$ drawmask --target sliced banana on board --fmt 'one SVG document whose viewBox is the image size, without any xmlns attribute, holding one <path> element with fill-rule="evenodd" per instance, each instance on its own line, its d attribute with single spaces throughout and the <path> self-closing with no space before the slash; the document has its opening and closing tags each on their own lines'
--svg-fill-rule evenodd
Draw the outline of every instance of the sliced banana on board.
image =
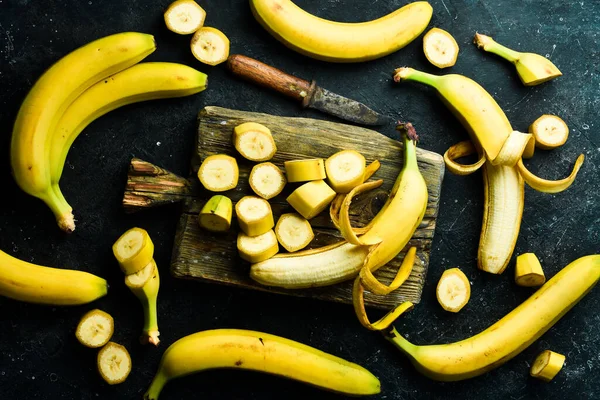
<svg viewBox="0 0 600 400">
<path fill-rule="evenodd" d="M 268 162 L 255 165 L 252 169 L 249 176 L 249 183 L 253 191 L 259 196 L 267 200 L 271 199 L 281 193 L 284 188 L 286 183 L 286 179 L 282 171 L 275 164 Z"/>
<path fill-rule="evenodd" d="M 203 26 L 206 16 L 206 11 L 193 0 L 177 0 L 168 7 L 164 14 L 165 23 L 168 29 L 175 33 L 183 35 L 191 34 L 195 32 Z"/>
<path fill-rule="evenodd" d="M 327 159 L 325 164 L 327 179 L 328 183 L 336 193 L 348 193 L 355 187 L 363 183 L 366 166 L 366 161 L 363 155 L 353 150 L 344 150 L 334 154 Z"/>
<path fill-rule="evenodd" d="M 228 197 L 221 195 L 215 195 L 205 204 L 199 214 L 199 225 L 205 229 L 214 232 L 223 232 L 228 231 L 231 225 L 232 211 L 232 201 Z"/>
<path fill-rule="evenodd" d="M 198 177 L 205 189 L 215 192 L 221 192 L 233 189 L 237 186 L 239 175 L 239 169 L 235 158 L 222 154 L 208 156 L 202 163 L 198 171 Z"/>
<path fill-rule="evenodd" d="M 456 41 L 451 34 L 444 30 L 437 28 L 431 28 L 423 38 L 423 50 L 428 61 L 435 66 L 439 68 L 446 68 L 455 65 L 459 51 L 459 47 Z"/>
<path fill-rule="evenodd" d="M 287 213 L 280 216 L 275 228 L 275 233 L 280 244 L 289 252 L 294 252 L 303 249 L 311 242 L 314 237 L 314 233 L 310 224 L 305 218 L 298 214 L 294 213 Z"/>
<path fill-rule="evenodd" d="M 121 383 L 125 381 L 131 371 L 132 365 L 131 358 L 127 350 L 124 346 L 111 342 L 110 342 L 100 350 L 97 357 L 97 365 L 99 372 L 102 377 L 108 384 L 112 385 Z"/>
<path fill-rule="evenodd" d="M 154 250 L 154 245 L 146 230 L 139 228 L 132 228 L 124 233 L 113 245 L 113 253 L 119 264 L 123 272 L 127 275 L 135 274 L 148 265 L 153 258 Z"/>
<path fill-rule="evenodd" d="M 76 329 L 76 336 L 79 342 L 83 345 L 90 348 L 98 348 L 104 346 L 111 338 L 114 332 L 114 321 L 112 316 L 102 310 L 96 309 L 85 314 L 81 319 Z"/>
<path fill-rule="evenodd" d="M 324 163 L 322 159 L 305 159 L 303 160 L 293 160 L 284 162 L 284 166 L 286 173 L 287 181 L 291 183 L 296 182 L 305 182 L 325 179 L 326 175 Z"/>
<path fill-rule="evenodd" d="M 205 26 L 197 30 L 193 36 L 190 44 L 192 53 L 196 59 L 205 64 L 213 66 L 217 65 L 225 61 L 229 57 L 230 42 L 224 33 L 215 28 Z"/>
<path fill-rule="evenodd" d="M 242 232 L 239 233 L 237 239 L 237 244 L 238 252 L 241 258 L 251 263 L 257 263 L 270 258 L 276 254 L 279 250 L 277 238 L 273 230 L 272 229 L 261 235 L 252 237 L 247 235 Z"/>
<path fill-rule="evenodd" d="M 249 160 L 258 162 L 270 160 L 275 155 L 277 148 L 269 128 L 261 124 L 252 122 L 248 122 L 239 125 L 234 128 L 233 138 L 234 146 L 239 153 L 245 158 Z"/>
<path fill-rule="evenodd" d="M 316 216 L 324 210 L 333 200 L 336 195 L 335 191 L 322 180 L 316 180 L 304 184 L 296 189 L 287 197 L 286 201 L 299 213 L 306 219 L 310 219 Z"/>
<path fill-rule="evenodd" d="M 438 283 L 436 293 L 438 301 L 444 310 L 451 312 L 459 312 L 469 301 L 471 293 L 470 283 L 464 273 L 459 268 L 453 268 L 444 271 Z"/>
<path fill-rule="evenodd" d="M 569 129 L 566 123 L 560 117 L 553 115 L 547 114 L 543 115 L 533 122 L 529 128 L 529 133 L 533 134 L 535 141 L 535 146 L 541 149 L 550 150 L 561 146 L 566 143 L 569 135 Z"/>
<path fill-rule="evenodd" d="M 270 204 L 265 199 L 255 196 L 245 196 L 239 200 L 235 206 L 236 214 L 240 228 L 247 236 L 258 236 L 263 234 L 270 230 L 274 227 L 274 220 L 272 210 Z"/>
</svg>

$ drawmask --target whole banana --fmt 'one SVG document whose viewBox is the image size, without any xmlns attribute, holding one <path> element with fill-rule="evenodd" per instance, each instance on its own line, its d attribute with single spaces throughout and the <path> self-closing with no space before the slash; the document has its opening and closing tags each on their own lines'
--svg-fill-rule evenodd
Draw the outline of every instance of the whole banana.
<svg viewBox="0 0 600 400">
<path fill-rule="evenodd" d="M 144 400 L 156 400 L 164 386 L 169 380 L 205 370 L 224 368 L 247 369 L 277 375 L 303 382 L 317 387 L 353 396 L 376 394 L 380 392 L 380 381 L 367 370 L 358 365 L 303 344 L 270 334 L 253 331 L 233 329 L 220 329 L 200 332 L 185 337 L 172 344 L 164 353 L 158 371 L 144 396 Z"/>
<path fill-rule="evenodd" d="M 14 177 L 19 187 L 27 193 L 44 201 L 54 213 L 59 225 L 63 230 L 71 231 L 75 228 L 70 206 L 63 200 L 59 199 L 51 189 L 51 180 L 49 164 L 49 154 L 52 137 L 59 119 L 71 103 L 88 88 L 99 81 L 140 61 L 155 50 L 154 36 L 132 32 L 126 32 L 105 37 L 92 42 L 76 50 L 64 57 L 47 70 L 34 85 L 23 102 L 17 116 L 13 130 L 11 145 L 11 164 Z"/>
<path fill-rule="evenodd" d="M 398 50 L 407 45 L 421 34 L 427 26 L 432 16 L 432 7 L 427 1 L 420 1 L 411 3 L 387 15 L 375 20 L 359 23 L 343 23 L 322 19 L 301 9 L 290 0 L 250 0 L 251 9 L 255 17 L 262 26 L 277 39 L 288 47 L 310 57 L 333 62 L 354 62 L 370 60 L 382 57 Z"/>
<path fill-rule="evenodd" d="M 46 267 L 33 264 L 23 261 L 11 256 L 4 252 L 0 251 L 0 295 L 24 302 L 57 305 L 75 305 L 86 304 L 106 295 L 108 287 L 107 282 L 103 279 L 87 272 Z"/>
<path fill-rule="evenodd" d="M 417 346 L 407 341 L 393 328 L 387 335 L 388 340 L 409 357 L 416 368 L 425 375 L 433 379 L 443 381 L 458 381 L 478 376 L 501 365 L 521 352 L 546 332 L 580 300 L 591 290 L 600 279 L 600 255 L 590 255 L 576 260 L 565 267 L 522 304 L 484 331 L 470 338 L 454 343 L 438 345 Z"/>
</svg>

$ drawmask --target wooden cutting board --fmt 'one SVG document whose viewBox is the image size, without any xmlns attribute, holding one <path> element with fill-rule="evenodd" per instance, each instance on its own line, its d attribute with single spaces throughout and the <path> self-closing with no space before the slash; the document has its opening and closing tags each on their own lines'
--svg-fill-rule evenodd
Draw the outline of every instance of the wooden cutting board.
<svg viewBox="0 0 600 400">
<path fill-rule="evenodd" d="M 200 209 L 212 194 L 203 189 L 196 176 L 201 161 L 212 154 L 227 154 L 236 158 L 240 169 L 238 186 L 225 194 L 235 202 L 245 195 L 253 194 L 248 182 L 248 175 L 254 163 L 244 159 L 237 154 L 232 144 L 232 131 L 237 124 L 250 121 L 261 123 L 270 128 L 278 149 L 272 162 L 283 169 L 283 161 L 306 158 L 325 158 L 342 149 L 354 149 L 364 155 L 368 163 L 377 159 L 382 166 L 372 179 L 383 179 L 384 183 L 380 188 L 357 197 L 352 203 L 351 212 L 353 226 L 364 226 L 375 216 L 383 204 L 403 165 L 402 144 L 375 131 L 359 127 L 313 119 L 281 117 L 258 113 L 245 112 L 216 107 L 206 107 L 199 113 L 197 143 L 192 161 L 190 178 L 184 179 L 147 162 L 137 159 L 132 160 L 123 203 L 128 212 L 168 203 L 183 201 L 182 213 L 177 229 L 172 258 L 171 270 L 174 277 L 196 279 L 210 282 L 291 295 L 302 296 L 351 304 L 351 281 L 323 288 L 292 290 L 262 286 L 249 278 L 249 264 L 238 257 L 236 247 L 237 223 L 233 221 L 230 233 L 216 234 L 200 229 L 196 218 Z M 399 289 L 387 296 L 365 295 L 366 305 L 386 309 L 406 300 L 419 303 L 427 271 L 438 210 L 441 186 L 444 173 L 443 158 L 438 154 L 418 148 L 417 153 L 419 168 L 427 183 L 429 194 L 429 203 L 424 219 L 407 246 L 396 258 L 375 273 L 384 284 L 391 282 L 409 246 L 417 246 L 418 259 L 409 278 Z M 316 237 L 308 248 L 320 247 L 341 240 L 341 236 L 332 224 L 327 211 L 310 220 Z M 280 214 L 293 211 L 285 199 L 297 185 L 288 184 L 280 195 L 270 200 L 276 222 Z"/>
</svg>

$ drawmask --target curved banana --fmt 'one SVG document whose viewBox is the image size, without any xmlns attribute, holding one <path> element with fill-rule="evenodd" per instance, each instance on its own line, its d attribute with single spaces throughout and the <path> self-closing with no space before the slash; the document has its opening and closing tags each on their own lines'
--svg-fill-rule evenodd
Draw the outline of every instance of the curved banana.
<svg viewBox="0 0 600 400">
<path fill-rule="evenodd" d="M 169 380 L 205 370 L 221 368 L 232 368 L 252 370 L 282 376 L 335 392 L 356 396 L 376 394 L 380 392 L 380 381 L 367 370 L 358 365 L 308 346 L 291 340 L 261 332 L 235 329 L 219 329 L 200 332 L 185 337 L 172 344 L 164 353 L 158 371 L 144 397 L 145 400 L 157 400 L 162 389 Z"/>
<path fill-rule="evenodd" d="M 297 6 L 290 0 L 250 0 L 251 10 L 258 22 L 278 40 L 288 47 L 310 57 L 331 62 L 355 62 L 376 59 L 397 51 L 408 44 L 420 35 L 428 25 L 433 13 L 431 5 L 425 1 L 411 3 L 387 15 L 375 20 L 359 23 L 343 23 L 326 20 L 308 13 Z"/>
<path fill-rule="evenodd" d="M 63 198 L 59 184 L 65 161 L 72 144 L 83 130 L 94 120 L 115 109 L 125 105 L 137 102 L 156 99 L 188 96 L 203 91 L 207 84 L 207 75 L 183 64 L 160 62 L 148 62 L 135 65 L 103 80 L 88 89 L 71 104 L 59 120 L 50 144 L 50 173 L 54 192 L 58 198 Z"/>
<path fill-rule="evenodd" d="M 409 342 L 392 329 L 387 335 L 387 339 L 410 358 L 414 366 L 423 374 L 433 379 L 443 381 L 456 381 L 474 377 L 496 368 L 517 355 L 545 333 L 580 300 L 589 292 L 600 279 L 600 255 L 590 255 L 574 261 L 564 268 L 544 285 L 528 299 L 500 320 L 482 332 L 470 338 L 451 344 L 417 346 Z"/>
<path fill-rule="evenodd" d="M 49 167 L 49 149 L 52 135 L 59 119 L 71 103 L 88 88 L 97 82 L 119 71 L 127 68 L 137 63 L 155 50 L 154 36 L 132 32 L 127 32 L 104 37 L 79 48 L 64 57 L 47 70 L 38 80 L 27 95 L 18 113 L 13 130 L 11 145 L 11 164 L 14 177 L 20 188 L 27 193 L 44 201 L 54 213 L 59 225 L 63 230 L 70 231 L 74 230 L 74 223 L 70 208 L 67 203 L 58 199 L 51 189 L 51 181 Z"/>
<path fill-rule="evenodd" d="M 17 300 L 26 302 L 55 305 L 75 305 L 86 304 L 106 295 L 108 287 L 107 282 L 103 279 L 87 272 L 46 267 L 33 264 L 18 259 L 0 250 L 0 295 Z"/>
</svg>

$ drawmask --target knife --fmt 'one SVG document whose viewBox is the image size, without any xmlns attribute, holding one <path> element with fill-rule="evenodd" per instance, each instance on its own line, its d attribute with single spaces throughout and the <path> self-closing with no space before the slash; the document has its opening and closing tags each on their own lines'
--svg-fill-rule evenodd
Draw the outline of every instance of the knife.
<svg viewBox="0 0 600 400">
<path fill-rule="evenodd" d="M 296 77 L 252 58 L 241 55 L 232 55 L 228 58 L 227 67 L 234 75 L 264 87 L 269 88 L 301 102 L 302 106 L 312 108 L 354 123 L 364 125 L 382 125 L 394 122 L 393 118 L 378 113 L 360 102 L 338 95 L 318 86 L 314 80 L 310 82 Z"/>
</svg>

